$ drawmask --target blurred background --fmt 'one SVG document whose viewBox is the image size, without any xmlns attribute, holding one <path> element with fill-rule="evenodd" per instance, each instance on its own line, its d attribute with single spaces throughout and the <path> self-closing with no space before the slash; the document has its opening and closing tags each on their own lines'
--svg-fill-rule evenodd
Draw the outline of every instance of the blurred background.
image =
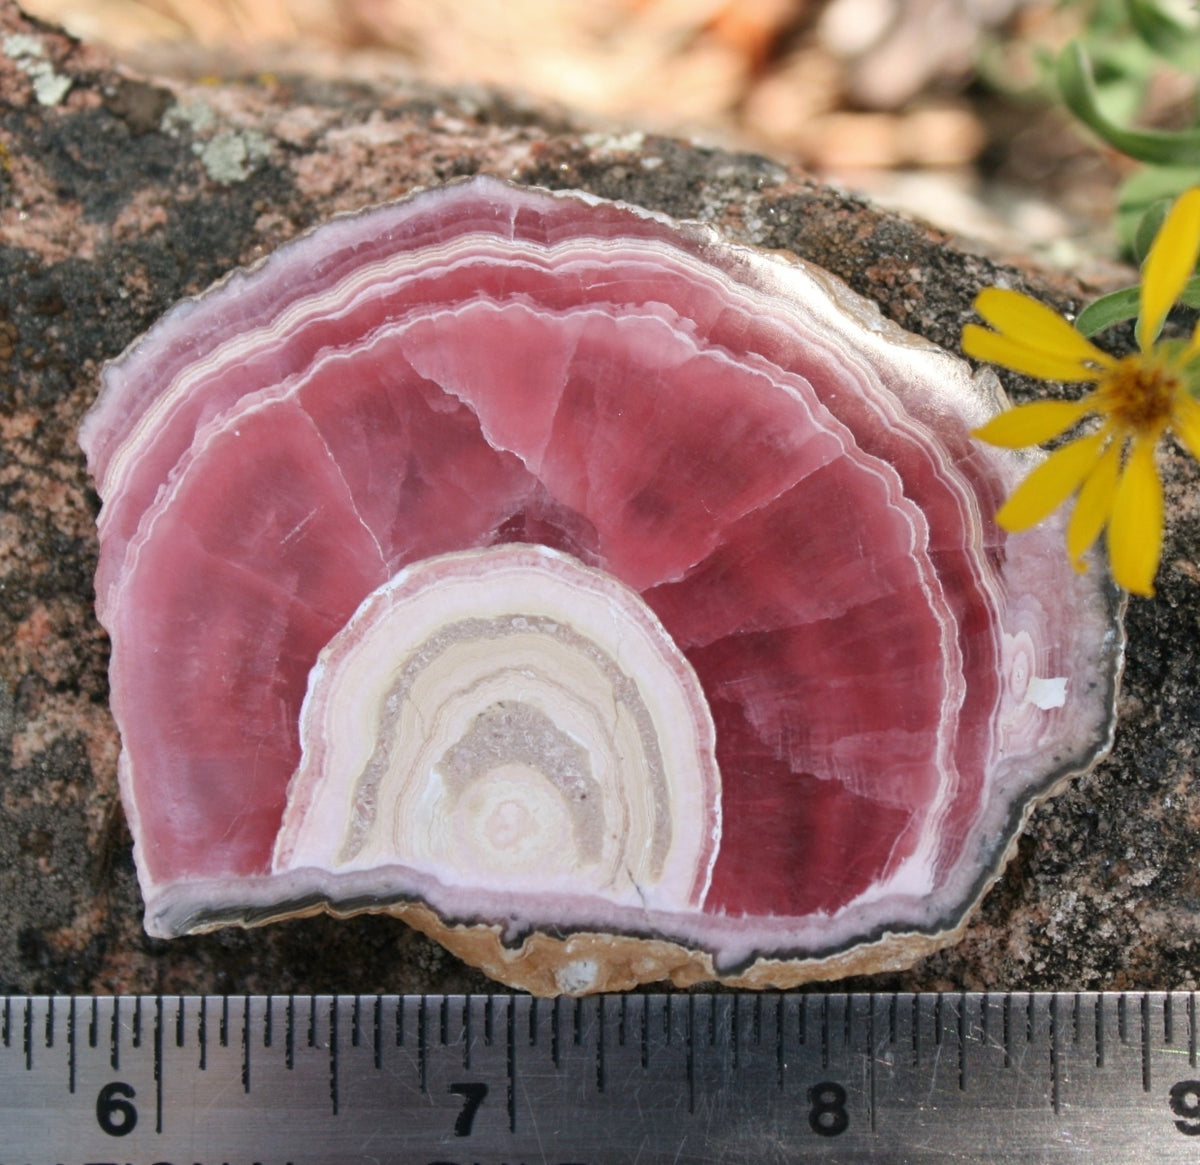
<svg viewBox="0 0 1200 1165">
<path fill-rule="evenodd" d="M 1121 188 L 1140 165 L 1092 133 L 1064 108 L 1054 80 L 1054 59 L 1072 41 L 1086 45 L 1106 112 L 1130 125 L 1175 130 L 1195 125 L 1195 70 L 1175 45 L 1196 31 L 1200 15 L 1188 0 L 724 0 L 21 0 L 28 11 L 103 46 L 133 70 L 198 79 L 243 77 L 263 84 L 286 73 L 500 89 L 542 105 L 559 105 L 593 127 L 667 132 L 723 147 L 764 152 L 952 230 L 1062 266 L 1119 254 L 1113 223 Z M 1146 34 L 1146 12 L 1163 14 L 1158 45 Z"/>
</svg>

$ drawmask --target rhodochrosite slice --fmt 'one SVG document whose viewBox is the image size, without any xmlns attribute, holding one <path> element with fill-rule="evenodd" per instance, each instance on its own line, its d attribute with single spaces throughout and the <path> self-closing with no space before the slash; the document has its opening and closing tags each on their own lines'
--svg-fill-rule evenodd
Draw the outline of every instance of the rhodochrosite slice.
<svg viewBox="0 0 1200 1165">
<path fill-rule="evenodd" d="M 575 193 L 554 194 L 479 177 L 333 221 L 172 311 L 112 366 L 81 436 L 103 500 L 97 606 L 112 639 L 112 705 L 122 732 L 121 783 L 152 934 L 169 935 L 320 910 L 395 912 L 501 980 L 542 992 L 614 989 L 664 977 L 781 985 L 901 964 L 951 939 L 1000 868 L 1032 804 L 1108 747 L 1122 646 L 1116 597 L 1101 571 L 1073 572 L 1054 524 L 1008 537 L 990 514 L 1027 465 L 968 436 L 1002 402 L 992 380 L 896 328 L 829 275 L 797 261 L 723 243 L 708 229 Z"/>
</svg>

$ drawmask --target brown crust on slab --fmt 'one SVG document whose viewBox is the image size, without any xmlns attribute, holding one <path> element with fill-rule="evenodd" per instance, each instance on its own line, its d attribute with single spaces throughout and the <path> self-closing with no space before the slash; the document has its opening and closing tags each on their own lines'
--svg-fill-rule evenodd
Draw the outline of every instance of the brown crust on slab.
<svg viewBox="0 0 1200 1165">
<path fill-rule="evenodd" d="M 545 997 L 624 991 L 666 979 L 679 988 L 714 981 L 731 988 L 790 989 L 803 984 L 903 969 L 922 957 L 960 939 L 964 925 L 936 935 L 892 935 L 825 958 L 800 960 L 760 959 L 743 971 L 725 977 L 716 970 L 709 952 L 693 951 L 669 940 L 582 932 L 559 938 L 540 932 L 529 935 L 517 948 L 505 946 L 498 925 L 447 924 L 423 903 L 394 906 L 387 911 L 503 984 Z"/>
</svg>

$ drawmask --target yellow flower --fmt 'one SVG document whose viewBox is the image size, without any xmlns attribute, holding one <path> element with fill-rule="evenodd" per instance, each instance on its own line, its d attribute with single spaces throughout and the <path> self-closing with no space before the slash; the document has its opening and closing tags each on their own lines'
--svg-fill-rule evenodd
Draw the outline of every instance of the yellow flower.
<svg viewBox="0 0 1200 1165">
<path fill-rule="evenodd" d="M 1189 341 L 1157 341 L 1168 311 L 1183 291 L 1200 255 L 1200 188 L 1192 188 L 1178 199 L 1163 223 L 1143 267 L 1137 334 L 1139 352 L 1120 359 L 1104 352 L 1048 307 L 1018 292 L 990 287 L 979 294 L 974 307 L 994 331 L 972 324 L 963 328 L 962 347 L 967 354 L 1043 380 L 1090 382 L 1096 387 L 1079 401 L 1050 400 L 1021 405 L 1003 413 L 974 432 L 982 441 L 1011 448 L 1043 443 L 1061 435 L 1089 416 L 1099 418 L 1100 426 L 1061 446 L 1027 476 L 996 514 L 997 523 L 1013 532 L 1034 526 L 1074 494 L 1075 504 L 1067 529 L 1067 549 L 1078 570 L 1083 556 L 1105 528 L 1113 580 L 1129 591 L 1150 596 L 1162 549 L 1163 495 L 1155 458 L 1157 442 L 1168 431 L 1200 461 L 1200 406 L 1193 391 L 1200 385 L 1200 323 Z"/>
</svg>

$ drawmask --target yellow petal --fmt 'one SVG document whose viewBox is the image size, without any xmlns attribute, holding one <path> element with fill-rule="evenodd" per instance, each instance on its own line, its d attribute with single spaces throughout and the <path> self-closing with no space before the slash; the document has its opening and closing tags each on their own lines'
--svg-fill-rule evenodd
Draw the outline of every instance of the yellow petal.
<svg viewBox="0 0 1200 1165">
<path fill-rule="evenodd" d="M 1011 448 L 1041 444 L 1060 435 L 1092 409 L 1091 402 L 1087 399 L 1079 401 L 1039 401 L 1018 406 L 1002 413 L 974 431 L 972 435 L 991 444 Z"/>
<path fill-rule="evenodd" d="M 1183 395 L 1176 404 L 1172 420 L 1172 428 L 1181 443 L 1196 460 L 1200 462 L 1200 404 L 1189 395 Z"/>
<path fill-rule="evenodd" d="M 1103 366 L 1111 364 L 1113 359 L 1080 333 L 1065 319 L 1046 305 L 1022 293 L 1000 288 L 992 287 L 979 292 L 974 302 L 975 309 L 993 328 L 1030 349 L 1081 362 L 1093 361 Z"/>
<path fill-rule="evenodd" d="M 1162 549 L 1163 495 L 1155 460 L 1155 442 L 1144 440 L 1135 443 L 1116 487 L 1112 513 L 1108 528 L 1108 547 L 1113 579 L 1128 591 L 1148 596 L 1153 594 L 1153 583 L 1158 567 Z"/>
<path fill-rule="evenodd" d="M 1010 532 L 1025 530 L 1043 520 L 1073 492 L 1094 465 L 1100 451 L 1102 432 L 1068 443 L 1053 453 L 1024 479 L 996 514 L 996 522 Z"/>
<path fill-rule="evenodd" d="M 1067 547 L 1069 556 L 1078 569 L 1083 569 L 1082 557 L 1095 542 L 1111 515 L 1121 460 L 1122 441 L 1111 441 L 1080 488 L 1067 531 Z M 1103 432 L 1096 436 L 1103 438 L 1109 434 Z"/>
<path fill-rule="evenodd" d="M 1182 194 L 1173 205 L 1157 235 L 1143 267 L 1140 310 L 1137 328 L 1138 343 L 1143 351 L 1148 351 L 1160 333 L 1168 311 L 1179 297 L 1195 267 L 1200 249 L 1200 188 L 1192 188 Z"/>
<path fill-rule="evenodd" d="M 1034 349 L 1009 336 L 994 332 L 977 325 L 968 324 L 962 330 L 962 347 L 964 352 L 973 358 L 998 364 L 1024 374 L 1042 379 L 1062 381 L 1098 381 L 1102 373 L 1076 359 Z"/>
</svg>

